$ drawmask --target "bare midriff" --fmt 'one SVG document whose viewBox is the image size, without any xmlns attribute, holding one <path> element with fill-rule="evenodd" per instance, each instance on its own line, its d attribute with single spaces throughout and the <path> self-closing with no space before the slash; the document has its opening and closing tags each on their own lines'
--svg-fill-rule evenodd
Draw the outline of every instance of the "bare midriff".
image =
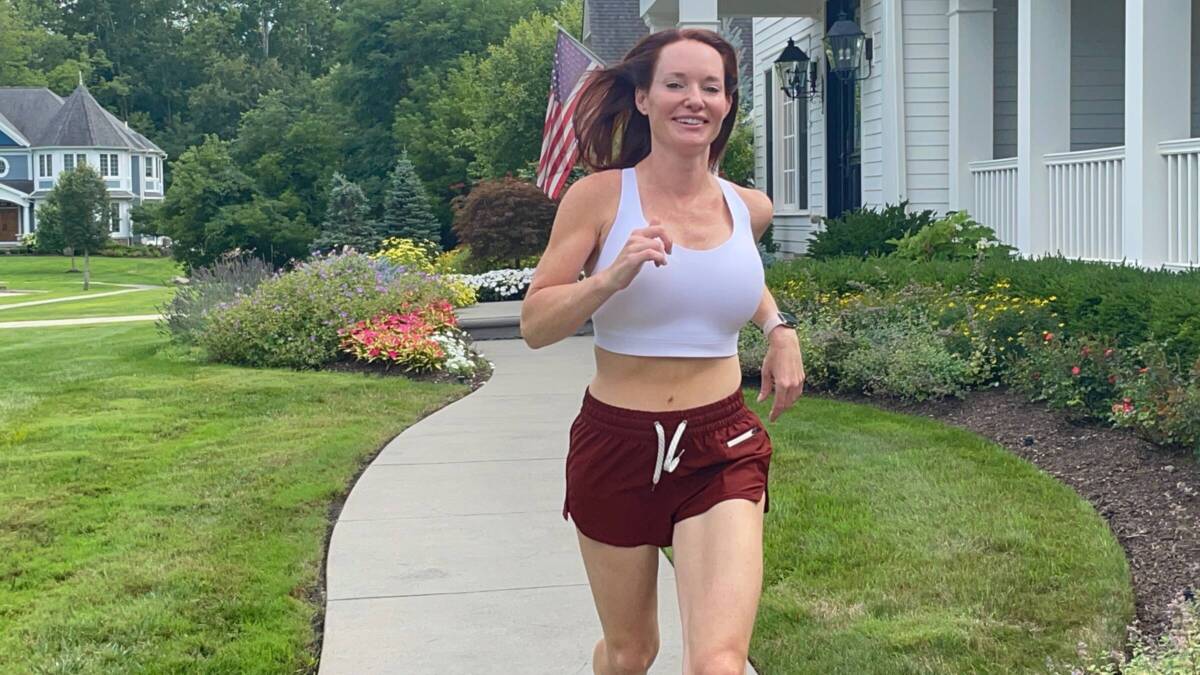
<svg viewBox="0 0 1200 675">
<path fill-rule="evenodd" d="M 705 405 L 722 399 L 740 388 L 742 379 L 738 356 L 713 358 L 633 356 L 611 352 L 595 346 L 596 374 L 589 386 L 590 393 L 602 402 L 619 407 L 650 411 L 681 410 Z"/>
</svg>

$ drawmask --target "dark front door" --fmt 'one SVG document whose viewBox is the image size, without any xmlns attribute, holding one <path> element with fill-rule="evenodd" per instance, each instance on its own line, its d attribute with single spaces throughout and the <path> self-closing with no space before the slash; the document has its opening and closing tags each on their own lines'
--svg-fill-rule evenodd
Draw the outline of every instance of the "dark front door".
<svg viewBox="0 0 1200 675">
<path fill-rule="evenodd" d="M 0 242 L 8 241 L 6 242 L 18 241 L 19 235 L 19 214 L 17 208 L 0 207 Z"/>
<path fill-rule="evenodd" d="M 859 85 L 854 78 L 843 78 L 826 68 L 826 95 L 827 169 L 829 178 L 827 189 L 827 212 L 829 217 L 834 218 L 849 210 L 861 207 L 861 143 Z M 830 28 L 843 14 L 861 25 L 859 10 L 859 0 L 828 0 L 826 8 L 826 30 Z"/>
</svg>

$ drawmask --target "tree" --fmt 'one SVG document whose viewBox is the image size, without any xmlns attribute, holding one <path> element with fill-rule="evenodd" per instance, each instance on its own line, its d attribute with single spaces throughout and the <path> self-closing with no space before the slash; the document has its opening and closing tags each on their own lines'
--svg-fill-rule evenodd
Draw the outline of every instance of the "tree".
<svg viewBox="0 0 1200 675">
<path fill-rule="evenodd" d="M 328 251 L 338 247 L 350 246 L 359 251 L 370 252 L 378 248 L 379 242 L 379 235 L 375 225 L 368 218 L 369 208 L 365 197 L 358 185 L 345 179 L 340 173 L 334 173 L 332 180 L 326 218 L 321 232 L 310 248 L 322 251 Z"/>
<path fill-rule="evenodd" d="M 411 82 L 411 95 L 398 102 L 393 128 L 396 143 L 408 149 L 435 201 L 435 213 L 443 223 L 449 224 L 453 217 L 449 204 L 470 182 L 520 173 L 538 158 L 556 35 L 555 20 L 569 29 L 580 25 L 581 7 L 579 0 L 567 0 L 550 15 L 536 12 L 512 25 L 504 39 L 477 54 L 467 52 L 454 61 L 446 73 L 429 67 Z"/>
<path fill-rule="evenodd" d="M 208 226 L 225 206 L 248 203 L 252 200 L 255 192 L 253 182 L 232 161 L 227 143 L 214 136 L 207 136 L 203 144 L 189 149 L 174 163 L 174 179 L 157 213 L 157 230 L 173 240 L 172 251 L 174 257 L 190 269 L 212 263 L 230 242 L 212 236 Z"/>
<path fill-rule="evenodd" d="M 460 240 L 470 246 L 472 258 L 485 261 L 512 261 L 514 267 L 520 267 L 521 259 L 541 252 L 547 243 L 557 206 L 541 189 L 530 183 L 507 177 L 481 182 L 465 197 L 456 201 L 454 229 Z"/>
<path fill-rule="evenodd" d="M 402 237 L 417 240 L 424 240 L 440 244 L 440 225 L 432 213 L 425 189 L 405 151 L 396 163 L 388 193 L 385 198 L 384 218 L 380 225 L 380 237 Z"/>
<path fill-rule="evenodd" d="M 80 164 L 74 170 L 61 174 L 59 180 L 46 199 L 46 203 L 39 211 L 39 248 L 45 238 L 47 247 L 60 245 L 75 252 L 82 251 L 84 255 L 83 289 L 88 291 L 90 280 L 90 253 L 101 250 L 109 240 L 109 201 L 107 188 L 96 170 L 85 164 Z"/>
</svg>

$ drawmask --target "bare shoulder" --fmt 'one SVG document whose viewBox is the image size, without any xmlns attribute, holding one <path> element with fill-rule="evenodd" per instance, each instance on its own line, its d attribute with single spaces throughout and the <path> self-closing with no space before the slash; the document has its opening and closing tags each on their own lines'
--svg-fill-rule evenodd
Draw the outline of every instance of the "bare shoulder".
<svg viewBox="0 0 1200 675">
<path fill-rule="evenodd" d="M 562 205 L 566 205 L 569 199 L 571 207 L 580 207 L 590 213 L 594 213 L 598 210 L 604 211 L 606 206 L 615 206 L 613 200 L 619 197 L 621 171 L 617 169 L 610 169 L 586 175 L 571 185 L 563 196 Z"/>
<path fill-rule="evenodd" d="M 748 208 L 753 232 L 756 240 L 760 239 L 774 218 L 774 208 L 771 198 L 764 192 L 757 189 L 744 187 L 731 183 Z"/>
</svg>

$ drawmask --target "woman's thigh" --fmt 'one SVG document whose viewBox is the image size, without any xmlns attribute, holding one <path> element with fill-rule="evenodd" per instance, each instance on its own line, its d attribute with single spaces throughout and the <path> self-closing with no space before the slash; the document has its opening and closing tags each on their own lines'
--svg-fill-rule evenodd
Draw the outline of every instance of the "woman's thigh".
<svg viewBox="0 0 1200 675">
<path fill-rule="evenodd" d="M 763 566 L 762 538 L 764 496 L 758 502 L 737 498 L 721 501 L 703 513 L 675 523 L 673 542 L 673 558 L 683 633 L 686 667 L 691 659 L 730 653 L 745 654 L 748 650 L 761 591 Z"/>
<path fill-rule="evenodd" d="M 579 543 L 589 582 L 606 641 L 611 646 L 648 641 L 658 644 L 657 599 L 657 585 L 659 550 L 656 546 L 647 545 L 628 547 L 614 546 L 589 538 L 577 529 Z"/>
</svg>

